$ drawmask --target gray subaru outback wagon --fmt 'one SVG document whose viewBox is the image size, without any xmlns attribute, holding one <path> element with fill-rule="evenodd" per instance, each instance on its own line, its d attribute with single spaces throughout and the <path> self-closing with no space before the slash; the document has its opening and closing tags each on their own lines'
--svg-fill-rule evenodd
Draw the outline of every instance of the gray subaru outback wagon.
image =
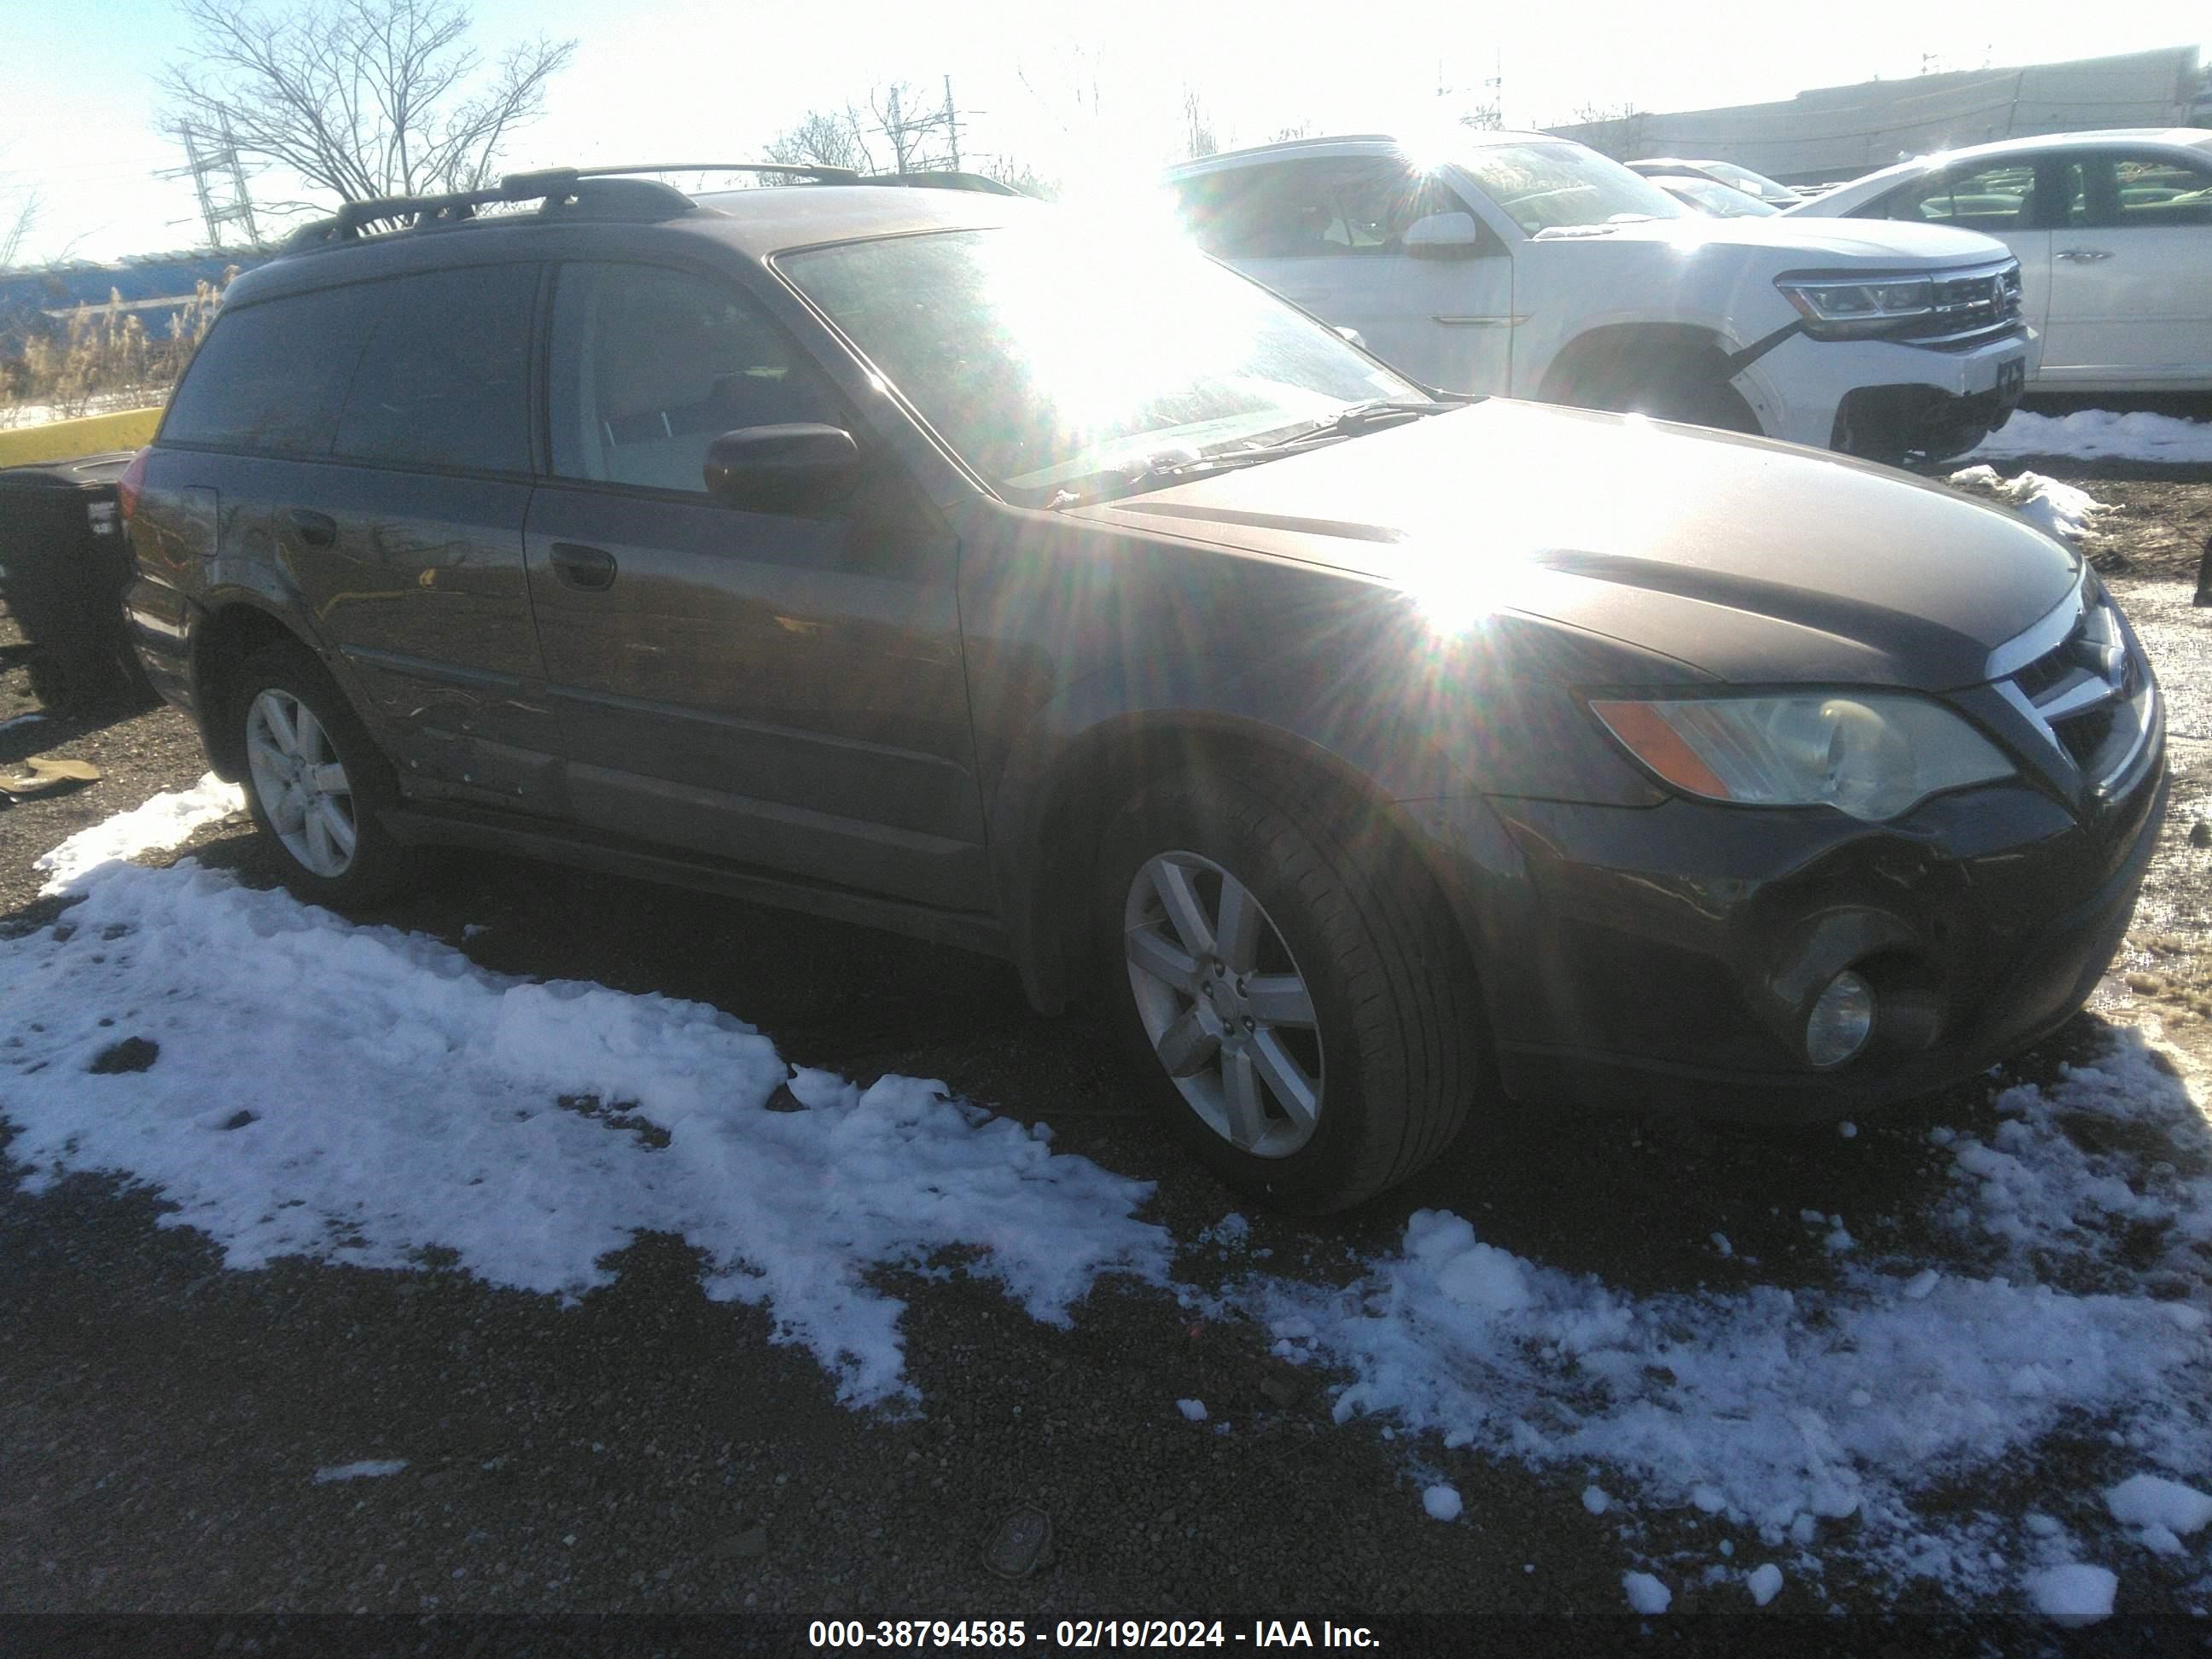
<svg viewBox="0 0 2212 1659">
<path fill-rule="evenodd" d="M 307 897 L 344 905 L 392 884 L 430 844 L 474 844 L 714 889 L 1010 957 L 1037 1007 L 1102 1006 L 1170 1123 L 1233 1187 L 1289 1209 L 1339 1209 L 1402 1180 L 1441 1153 L 1474 1109 L 1577 1099 L 1801 1120 L 1855 1112 L 1978 1072 L 2078 1009 L 2125 929 L 2166 799 L 2160 693 L 2126 622 L 2075 554 L 2015 517 L 1887 470 L 1770 442 L 1606 415 L 1434 394 L 1274 296 L 1166 239 L 1019 199 L 830 180 L 690 197 L 647 177 L 554 172 L 463 196 L 358 204 L 239 281 L 124 490 L 137 571 L 128 611 L 148 673 L 191 714 Z"/>
</svg>

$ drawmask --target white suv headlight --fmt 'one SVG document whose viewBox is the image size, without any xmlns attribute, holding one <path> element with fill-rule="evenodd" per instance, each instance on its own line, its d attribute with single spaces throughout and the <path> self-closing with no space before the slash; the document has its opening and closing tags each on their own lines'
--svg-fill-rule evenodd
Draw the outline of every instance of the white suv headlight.
<svg viewBox="0 0 2212 1659">
<path fill-rule="evenodd" d="M 1778 278 L 1777 287 L 1804 319 L 1808 333 L 1827 338 L 1851 337 L 1893 331 L 1900 325 L 1929 315 L 1935 307 L 1933 284 L 1929 278 L 1908 278 L 1856 283 Z"/>
<path fill-rule="evenodd" d="M 1615 738 L 1666 782 L 1692 795 L 1745 805 L 1783 806 L 1830 805 L 1863 821 L 1893 819 L 1937 792 L 2011 776 L 2015 769 L 1994 745 L 1950 710 L 1922 698 L 1896 695 L 1844 696 L 1817 693 L 1780 696 L 1724 696 L 1654 701 L 1593 700 L 1589 706 Z"/>
</svg>

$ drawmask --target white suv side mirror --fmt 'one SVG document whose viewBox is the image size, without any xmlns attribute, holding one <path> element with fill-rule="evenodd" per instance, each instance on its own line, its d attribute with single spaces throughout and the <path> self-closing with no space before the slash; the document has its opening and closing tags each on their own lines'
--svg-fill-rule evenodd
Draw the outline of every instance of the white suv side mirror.
<svg viewBox="0 0 2212 1659">
<path fill-rule="evenodd" d="M 1480 251 L 1483 238 L 1480 228 L 1472 215 L 1463 210 L 1430 215 L 1413 222 L 1405 232 L 1401 243 L 1407 256 L 1450 258 L 1472 257 Z"/>
</svg>

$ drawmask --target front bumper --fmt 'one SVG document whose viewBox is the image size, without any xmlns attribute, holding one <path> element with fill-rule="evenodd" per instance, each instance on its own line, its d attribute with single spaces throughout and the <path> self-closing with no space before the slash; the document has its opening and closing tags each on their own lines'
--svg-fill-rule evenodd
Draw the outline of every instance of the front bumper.
<svg viewBox="0 0 2212 1659">
<path fill-rule="evenodd" d="M 1734 382 L 1759 416 L 1765 435 L 1825 449 L 1832 448 L 1886 459 L 1916 452 L 1935 458 L 1961 453 L 2005 420 L 2018 402 L 2029 364 L 2030 337 L 2025 330 L 1963 349 L 1949 349 L 1881 340 L 1819 341 L 1798 332 L 1744 368 Z"/>
<path fill-rule="evenodd" d="M 1776 1121 L 1814 1121 L 1854 1115 L 1972 1076 L 2032 1043 L 2070 1017 L 2092 993 L 2124 934 L 2166 805 L 2162 731 L 2156 752 L 2127 794 L 2080 813 L 2023 780 L 1936 798 L 1893 825 L 1863 825 L 1830 813 L 1747 811 L 1679 799 L 1650 809 L 1499 799 L 1489 805 L 1520 855 L 1510 923 L 1493 914 L 1477 941 L 1503 1082 L 1513 1097 Z M 1828 1072 L 1810 1066 L 1801 1047 L 1806 1014 L 1829 978 L 1848 967 L 1874 983 L 1879 1000 L 1874 1034 L 1856 1058 Z"/>
</svg>

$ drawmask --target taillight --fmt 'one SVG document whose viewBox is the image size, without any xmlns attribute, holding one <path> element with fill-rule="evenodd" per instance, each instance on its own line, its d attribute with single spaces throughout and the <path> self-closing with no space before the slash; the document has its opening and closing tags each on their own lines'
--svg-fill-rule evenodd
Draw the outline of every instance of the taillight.
<svg viewBox="0 0 2212 1659">
<path fill-rule="evenodd" d="M 126 528 L 135 512 L 147 468 L 150 450 L 150 447 L 138 449 L 118 481 L 117 486 L 119 510 Z"/>
</svg>

